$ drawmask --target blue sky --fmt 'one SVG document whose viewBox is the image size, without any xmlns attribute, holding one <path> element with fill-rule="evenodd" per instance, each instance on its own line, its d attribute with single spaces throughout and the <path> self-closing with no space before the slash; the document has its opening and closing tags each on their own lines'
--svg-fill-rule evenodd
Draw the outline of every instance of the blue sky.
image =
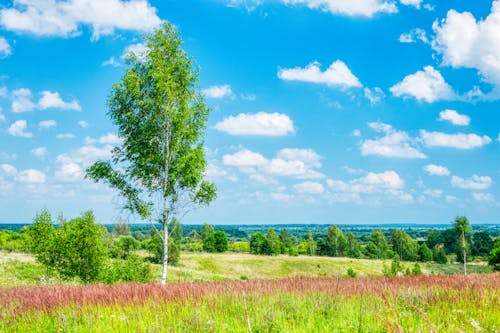
<svg viewBox="0 0 500 333">
<path fill-rule="evenodd" d="M 212 205 L 187 215 L 182 223 L 244 224 L 259 223 L 448 223 L 457 215 L 467 215 L 472 223 L 500 223 L 500 1 L 353 0 L 185 0 L 181 1 L 15 0 L 0 3 L 0 222 L 28 222 L 42 207 L 69 217 L 92 208 L 102 223 L 134 218 L 120 209 L 120 199 L 106 187 L 84 180 L 84 170 L 95 160 L 108 158 L 111 147 L 120 141 L 106 113 L 106 99 L 113 83 L 119 81 L 126 67 L 122 56 L 127 52 L 144 52 L 140 37 L 166 20 L 178 26 L 186 50 L 200 69 L 199 87 L 212 109 L 207 128 L 206 142 L 208 166 L 207 175 L 218 186 L 218 198 Z"/>
</svg>

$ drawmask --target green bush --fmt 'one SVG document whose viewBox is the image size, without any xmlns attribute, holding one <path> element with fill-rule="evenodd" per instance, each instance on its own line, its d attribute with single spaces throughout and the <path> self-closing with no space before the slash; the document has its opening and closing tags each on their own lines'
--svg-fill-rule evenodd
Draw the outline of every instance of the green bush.
<svg viewBox="0 0 500 333">
<path fill-rule="evenodd" d="M 229 244 L 228 249 L 229 251 L 238 252 L 246 252 L 246 253 L 250 252 L 250 246 L 249 242 L 235 242 Z"/>
<path fill-rule="evenodd" d="M 347 270 L 347 275 L 352 278 L 358 277 L 357 276 L 357 272 L 353 269 L 350 267 Z"/>
<path fill-rule="evenodd" d="M 99 278 L 100 281 L 106 283 L 129 282 L 140 282 L 144 283 L 152 281 L 151 265 L 143 260 L 139 255 L 131 254 L 124 259 L 110 260 L 105 264 L 105 269 L 101 271 Z"/>
</svg>

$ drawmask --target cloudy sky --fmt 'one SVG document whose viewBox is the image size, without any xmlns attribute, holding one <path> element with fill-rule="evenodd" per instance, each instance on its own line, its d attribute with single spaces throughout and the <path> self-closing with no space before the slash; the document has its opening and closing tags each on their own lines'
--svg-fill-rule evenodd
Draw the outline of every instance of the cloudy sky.
<svg viewBox="0 0 500 333">
<path fill-rule="evenodd" d="M 207 174 L 218 186 L 218 201 L 185 217 L 184 223 L 244 224 L 257 223 L 448 223 L 457 215 L 467 215 L 472 223 L 500 223 L 500 1 L 372 0 L 137 0 L 7 0 L 0 3 L 0 222 L 28 222 L 42 207 L 69 217 L 92 208 L 101 222 L 113 222 L 130 217 L 120 209 L 120 200 L 108 188 L 83 180 L 85 168 L 98 159 L 105 159 L 119 139 L 106 113 L 106 99 L 113 83 L 119 81 L 125 69 L 124 54 L 142 50 L 141 37 L 166 20 L 178 26 L 185 48 L 200 69 L 199 87 L 212 109 L 207 129 L 206 144 L 208 165 Z"/>
</svg>

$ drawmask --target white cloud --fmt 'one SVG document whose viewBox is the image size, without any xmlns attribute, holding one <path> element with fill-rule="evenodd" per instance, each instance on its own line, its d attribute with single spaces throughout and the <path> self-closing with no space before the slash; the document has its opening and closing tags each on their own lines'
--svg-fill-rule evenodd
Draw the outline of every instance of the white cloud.
<svg viewBox="0 0 500 333">
<path fill-rule="evenodd" d="M 480 190 L 485 190 L 491 187 L 492 181 L 491 177 L 487 176 L 482 176 L 474 175 L 468 179 L 464 179 L 460 177 L 456 176 L 452 176 L 451 182 L 452 186 L 463 189 Z"/>
<path fill-rule="evenodd" d="M 470 117 L 466 115 L 459 114 L 456 110 L 444 110 L 440 112 L 438 121 L 448 121 L 452 123 L 454 125 L 462 126 L 466 126 L 470 124 Z"/>
<path fill-rule="evenodd" d="M 239 114 L 236 116 L 230 116 L 219 122 L 215 126 L 216 129 L 220 131 L 225 132 L 231 135 L 249 135 L 272 136 L 284 136 L 295 132 L 293 121 L 285 114 L 260 112 L 255 114 Z"/>
<path fill-rule="evenodd" d="M 419 101 L 424 101 L 430 103 L 440 100 L 450 100 L 456 98 L 456 95 L 451 88 L 445 81 L 440 72 L 436 70 L 431 66 L 426 66 L 423 71 L 418 71 L 415 73 L 407 76 L 400 82 L 391 87 L 390 90 L 394 96 L 400 97 L 401 96 L 411 96 L 415 98 Z"/>
<path fill-rule="evenodd" d="M 287 202 L 292 200 L 293 198 L 294 200 L 294 196 L 289 194 L 278 192 L 271 192 L 271 196 L 274 200 Z"/>
<path fill-rule="evenodd" d="M 363 140 L 360 147 L 362 156 L 373 155 L 385 157 L 416 159 L 425 159 L 426 155 L 421 152 L 416 148 L 411 145 L 413 145 L 412 141 L 407 133 L 403 131 L 398 131 L 392 128 L 392 126 L 381 122 L 372 122 L 367 125 L 376 131 L 384 133 L 385 135 L 379 138 L 370 140 Z"/>
<path fill-rule="evenodd" d="M 126 60 L 128 56 L 132 55 L 136 57 L 136 58 L 140 60 L 144 60 L 149 50 L 145 44 L 141 43 L 135 43 L 137 44 L 132 44 L 126 47 L 121 56 L 121 59 Z"/>
<path fill-rule="evenodd" d="M 423 0 L 400 0 L 400 3 L 407 6 L 412 6 L 418 9 L 419 9 L 421 4 Z"/>
<path fill-rule="evenodd" d="M 79 122 L 78 120 L 78 125 L 83 128 L 87 128 L 89 126 L 88 122 L 84 121 L 85 120 L 80 120 Z"/>
<path fill-rule="evenodd" d="M 228 154 L 223 156 L 223 164 L 240 168 L 240 170 L 246 173 L 272 176 L 291 177 L 299 179 L 316 179 L 325 177 L 315 169 L 321 166 L 319 162 L 320 158 L 313 150 L 291 149 L 284 149 L 277 153 L 283 157 L 278 157 L 269 159 L 258 153 L 243 149 L 233 154 Z"/>
<path fill-rule="evenodd" d="M 304 162 L 307 165 L 317 168 L 321 167 L 321 162 L 322 157 L 313 150 L 311 149 L 298 149 L 286 148 L 279 151 L 278 150 L 277 157 L 284 160 L 291 161 L 296 160 Z"/>
<path fill-rule="evenodd" d="M 13 136 L 29 138 L 33 137 L 32 133 L 26 131 L 27 127 L 27 121 L 25 120 L 19 120 L 15 122 L 8 128 L 8 133 Z"/>
<path fill-rule="evenodd" d="M 361 83 L 358 79 L 350 70 L 345 63 L 339 60 L 336 60 L 330 65 L 328 69 L 323 72 L 321 71 L 319 62 L 312 62 L 304 68 L 297 67 L 289 69 L 280 69 L 278 72 L 278 77 L 283 80 L 294 81 L 299 81 L 312 83 L 325 84 L 332 87 L 337 86 L 345 88 L 354 87 L 362 87 Z"/>
<path fill-rule="evenodd" d="M 351 134 L 352 136 L 357 137 L 361 137 L 361 131 L 358 129 L 354 129 Z"/>
<path fill-rule="evenodd" d="M 398 9 L 393 1 L 385 0 L 282 0 L 280 1 L 286 5 L 301 5 L 306 6 L 311 9 L 315 9 L 331 13 L 336 15 L 355 16 L 372 17 L 377 14 L 382 13 L 388 13 L 386 14 L 396 13 Z"/>
<path fill-rule="evenodd" d="M 97 143 L 111 145 L 117 145 L 122 143 L 122 139 L 117 135 L 111 132 L 109 132 L 96 139 L 95 139 L 88 137 L 85 138 L 85 143 L 88 144 L 92 144 Z"/>
<path fill-rule="evenodd" d="M 106 66 L 119 67 L 121 66 L 121 63 L 114 58 L 116 57 L 111 56 L 109 59 L 102 62 L 101 66 Z"/>
<path fill-rule="evenodd" d="M 416 28 L 411 30 L 407 33 L 402 33 L 399 37 L 399 42 L 404 43 L 415 43 L 418 41 L 420 41 L 426 44 L 430 43 L 429 42 L 425 30 L 418 28 Z"/>
<path fill-rule="evenodd" d="M 322 184 L 315 182 L 308 181 L 302 183 L 296 184 L 295 183 L 294 188 L 298 193 L 307 194 L 320 194 L 324 192 L 324 188 Z"/>
<path fill-rule="evenodd" d="M 15 160 L 17 159 L 17 155 L 14 153 L 10 154 L 5 152 L 0 152 L 0 159 L 9 160 Z"/>
<path fill-rule="evenodd" d="M 261 154 L 250 151 L 250 150 L 245 149 L 237 152 L 233 154 L 228 154 L 223 156 L 223 161 L 224 165 L 239 167 L 250 167 L 261 166 L 267 164 L 268 160 L 263 156 Z"/>
<path fill-rule="evenodd" d="M 56 121 L 54 120 L 47 120 L 43 121 L 40 121 L 38 125 L 40 128 L 45 129 L 52 127 L 56 127 L 57 125 Z"/>
<path fill-rule="evenodd" d="M 405 202 L 413 202 L 413 196 L 403 191 L 404 183 L 399 174 L 392 170 L 379 173 L 369 172 L 366 176 L 346 181 L 330 179 L 327 180 L 327 184 L 331 191 L 330 195 L 332 200 L 336 202 L 348 202 L 363 203 L 363 196 L 374 196 L 378 198 L 376 201 L 380 201 L 380 196 L 384 197 L 393 197 Z"/>
<path fill-rule="evenodd" d="M 23 88 L 12 91 L 12 101 L 11 108 L 12 106 L 12 111 L 17 113 L 22 112 L 33 111 L 36 105 L 32 102 L 31 97 L 32 99 L 32 94 L 30 90 L 26 88 Z"/>
<path fill-rule="evenodd" d="M 55 178 L 60 181 L 67 182 L 74 182 L 83 180 L 84 176 L 84 173 L 81 166 L 79 164 L 69 162 L 71 163 L 64 163 L 56 170 L 55 174 Z"/>
<path fill-rule="evenodd" d="M 42 157 L 46 156 L 47 152 L 47 149 L 44 147 L 39 147 L 32 150 L 31 151 L 32 154 L 38 157 Z"/>
<path fill-rule="evenodd" d="M 381 88 L 377 87 L 375 87 L 372 89 L 365 87 L 364 89 L 364 93 L 365 97 L 369 100 L 371 105 L 373 105 L 379 103 L 385 96 L 385 95 Z"/>
<path fill-rule="evenodd" d="M 84 0 L 70 0 L 66 1 L 52 0 L 33 1 L 29 0 L 16 0 L 11 8 L 6 7 L 0 10 L 0 24 L 7 30 L 22 33 L 28 33 L 38 36 L 49 36 L 72 37 L 80 35 L 80 25 L 89 25 L 92 29 L 92 39 L 96 40 L 102 35 L 112 35 L 116 29 L 143 32 L 150 31 L 160 25 L 161 21 L 156 14 L 156 9 L 150 5 L 148 1 L 142 0 L 129 1 L 113 0 L 104 1 Z"/>
<path fill-rule="evenodd" d="M 7 121 L 6 120 L 6 117 L 0 112 L 0 123 L 3 122 Z M 1 112 L 1 107 L 0 110 Z"/>
<path fill-rule="evenodd" d="M 5 38 L 0 36 L 0 59 L 5 58 L 12 54 L 11 46 Z"/>
<path fill-rule="evenodd" d="M 491 204 L 495 203 L 495 200 L 492 194 L 490 193 L 473 192 L 472 195 L 475 200 L 479 202 L 483 202 Z"/>
<path fill-rule="evenodd" d="M 430 175 L 442 176 L 446 176 L 450 175 L 450 173 L 449 169 L 443 166 L 432 164 L 430 164 L 423 167 L 424 171 L 425 171 Z"/>
<path fill-rule="evenodd" d="M 258 173 L 254 173 L 249 175 L 250 180 L 251 180 L 260 184 L 271 185 L 275 185 L 279 183 L 272 177 Z"/>
<path fill-rule="evenodd" d="M 9 164 L 0 164 L 0 169 L 2 172 L 8 176 L 13 177 L 17 174 L 17 169 L 13 166 Z"/>
<path fill-rule="evenodd" d="M 74 100 L 70 102 L 63 101 L 58 92 L 42 91 L 42 97 L 38 100 L 38 106 L 41 110 L 52 108 L 58 108 L 68 110 L 72 110 L 81 111 L 81 107 L 78 102 L 79 101 Z"/>
<path fill-rule="evenodd" d="M 46 175 L 42 172 L 34 169 L 29 169 L 21 171 L 15 176 L 15 180 L 20 183 L 31 184 L 40 184 L 45 183 L 46 179 Z"/>
<path fill-rule="evenodd" d="M 225 85 L 215 86 L 211 86 L 207 88 L 202 90 L 203 95 L 209 98 L 220 99 L 226 97 L 233 96 L 233 92 L 230 85 L 226 84 Z"/>
<path fill-rule="evenodd" d="M 500 30 L 500 1 L 497 0 L 492 2 L 491 12 L 487 17 L 481 20 L 476 20 L 474 16 L 469 12 L 459 13 L 453 9 L 448 11 L 446 18 L 440 22 L 435 21 L 433 27 L 435 34 L 435 38 L 432 43 L 432 47 L 443 56 L 443 64 L 454 67 L 476 68 L 483 78 L 488 82 L 496 85 L 500 85 L 500 41 L 498 33 Z"/>
<path fill-rule="evenodd" d="M 62 134 L 57 134 L 56 137 L 58 139 L 73 139 L 77 137 L 74 134 L 70 133 L 60 133 Z"/>
<path fill-rule="evenodd" d="M 492 140 L 487 136 L 480 136 L 476 134 L 466 134 L 462 133 L 454 134 L 448 134 L 440 132 L 429 132 L 421 129 L 420 134 L 420 140 L 425 143 L 428 147 L 446 147 L 460 149 L 465 149 L 467 150 L 477 148 L 490 143 Z"/>
</svg>

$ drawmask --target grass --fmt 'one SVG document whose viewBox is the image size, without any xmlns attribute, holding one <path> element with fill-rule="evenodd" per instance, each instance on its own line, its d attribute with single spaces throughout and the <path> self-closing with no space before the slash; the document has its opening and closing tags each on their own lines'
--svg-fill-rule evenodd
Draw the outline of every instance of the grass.
<svg viewBox="0 0 500 333">
<path fill-rule="evenodd" d="M 169 281 L 181 282 L 198 281 L 218 281 L 299 277 L 327 277 L 346 276 L 349 266 L 360 276 L 377 276 L 382 275 L 383 265 L 390 266 L 390 261 L 362 259 L 300 256 L 296 257 L 284 256 L 257 256 L 248 254 L 236 253 L 213 254 L 205 253 L 183 252 L 178 267 L 169 267 Z M 29 285 L 39 284 L 45 276 L 45 270 L 35 262 L 33 257 L 20 253 L 0 251 L 0 285 L 8 286 Z M 462 265 L 458 263 L 448 264 L 420 263 L 422 270 L 424 274 L 460 274 L 464 271 Z M 470 273 L 485 273 L 492 271 L 485 263 L 472 263 L 467 266 Z M 155 280 L 160 281 L 161 267 L 153 264 L 153 271 Z M 403 262 L 403 266 L 412 268 L 415 263 Z M 62 283 L 54 277 L 50 280 L 54 283 Z"/>
<path fill-rule="evenodd" d="M 136 284 L 105 286 L 52 286 L 0 288 L 0 332 L 243 332 L 263 332 L 479 332 L 498 332 L 500 328 L 500 300 L 498 296 L 500 285 L 500 274 L 486 275 L 395 277 L 396 278 L 370 277 L 352 279 L 342 278 L 293 278 L 281 280 L 263 280 L 202 283 L 176 283 L 163 286 L 156 284 Z"/>
</svg>

